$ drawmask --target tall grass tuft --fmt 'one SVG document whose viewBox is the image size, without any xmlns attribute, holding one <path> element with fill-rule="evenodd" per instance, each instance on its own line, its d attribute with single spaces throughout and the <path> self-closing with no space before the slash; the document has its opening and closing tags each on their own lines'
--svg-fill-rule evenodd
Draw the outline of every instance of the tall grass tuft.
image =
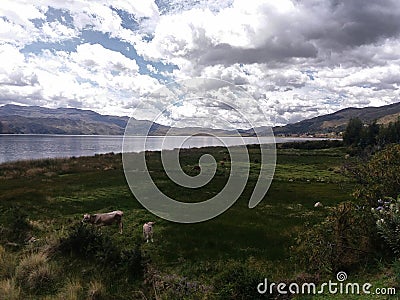
<svg viewBox="0 0 400 300">
<path fill-rule="evenodd" d="M 103 284 L 99 281 L 95 280 L 96 281 L 91 281 L 89 284 L 88 293 L 87 291 L 88 300 L 97 300 L 106 299 L 106 292 Z"/>
<path fill-rule="evenodd" d="M 10 278 L 13 274 L 15 270 L 16 264 L 16 260 L 14 255 L 8 252 L 0 245 L 0 279 L 3 279 Z"/>
<path fill-rule="evenodd" d="M 17 281 L 24 289 L 34 292 L 42 292 L 45 290 L 50 288 L 56 279 L 56 274 L 52 266 L 48 263 L 48 259 L 46 255 L 42 253 L 33 253 L 22 258 L 17 267 L 15 272 Z"/>
<path fill-rule="evenodd" d="M 10 278 L 12 279 L 8 279 L 1 281 L 0 282 L 0 300 L 17 300 L 21 299 L 21 291 L 20 287 L 18 287 L 14 278 Z"/>
<path fill-rule="evenodd" d="M 60 293 L 58 295 L 58 299 L 62 299 L 75 300 L 82 299 L 83 288 L 81 284 L 78 280 L 74 279 L 70 279 L 67 283 L 62 289 Z"/>
</svg>

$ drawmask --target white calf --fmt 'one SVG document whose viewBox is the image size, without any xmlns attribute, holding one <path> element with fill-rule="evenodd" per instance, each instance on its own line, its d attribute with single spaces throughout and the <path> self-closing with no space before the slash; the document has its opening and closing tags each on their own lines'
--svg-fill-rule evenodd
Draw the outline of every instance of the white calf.
<svg viewBox="0 0 400 300">
<path fill-rule="evenodd" d="M 148 222 L 143 225 L 143 234 L 144 238 L 148 244 L 149 240 L 150 239 L 152 243 L 153 241 L 153 224 L 154 226 L 155 222 Z"/>
</svg>

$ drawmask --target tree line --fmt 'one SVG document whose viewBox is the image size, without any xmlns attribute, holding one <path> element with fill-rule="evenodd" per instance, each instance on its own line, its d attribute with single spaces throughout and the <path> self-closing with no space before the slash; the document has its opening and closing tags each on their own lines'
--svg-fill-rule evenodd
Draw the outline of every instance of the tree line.
<svg viewBox="0 0 400 300">
<path fill-rule="evenodd" d="M 372 147 L 376 146 L 381 147 L 388 144 L 395 143 L 400 143 L 400 117 L 394 122 L 392 122 L 386 125 L 381 124 L 377 124 L 376 120 L 370 124 L 364 124 L 358 117 L 350 119 L 348 124 L 343 135 L 343 141 L 346 146 L 354 147 L 364 149 L 368 147 Z"/>
</svg>

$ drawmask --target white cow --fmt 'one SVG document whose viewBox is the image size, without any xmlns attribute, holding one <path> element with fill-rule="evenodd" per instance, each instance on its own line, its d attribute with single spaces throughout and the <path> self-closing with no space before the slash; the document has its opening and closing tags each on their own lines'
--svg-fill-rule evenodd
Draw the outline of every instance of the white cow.
<svg viewBox="0 0 400 300">
<path fill-rule="evenodd" d="M 119 210 L 107 213 L 92 214 L 92 215 L 88 214 L 84 214 L 84 216 L 82 222 L 86 222 L 99 226 L 111 225 L 115 223 L 119 225 L 120 232 L 122 235 L 123 224 L 122 220 L 123 212 Z"/>
<path fill-rule="evenodd" d="M 153 224 L 154 226 L 155 222 L 146 222 L 143 226 L 143 236 L 147 243 L 149 242 L 149 238 L 153 243 Z"/>
<path fill-rule="evenodd" d="M 323 204 L 320 202 L 316 202 L 314 205 L 315 208 L 318 208 L 323 207 Z"/>
</svg>

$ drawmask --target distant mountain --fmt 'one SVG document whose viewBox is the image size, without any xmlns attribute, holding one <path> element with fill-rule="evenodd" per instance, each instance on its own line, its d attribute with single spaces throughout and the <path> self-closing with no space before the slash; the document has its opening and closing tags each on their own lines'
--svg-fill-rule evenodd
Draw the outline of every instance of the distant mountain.
<svg viewBox="0 0 400 300">
<path fill-rule="evenodd" d="M 400 102 L 379 107 L 351 108 L 343 109 L 331 114 L 320 116 L 295 123 L 277 127 L 274 128 L 274 133 L 277 134 L 289 135 L 310 134 L 335 132 L 337 133 L 345 130 L 346 127 L 349 120 L 356 117 L 360 118 L 365 123 L 370 123 L 375 120 L 380 124 L 386 124 L 395 121 L 400 115 Z"/>
<path fill-rule="evenodd" d="M 8 104 L 0 107 L 0 124 L 1 133 L 36 134 L 109 134 L 111 135 L 122 134 L 129 119 L 128 117 L 105 116 L 89 110 L 83 110 L 71 108 L 64 108 L 52 109 L 35 106 L 21 106 Z"/>
<path fill-rule="evenodd" d="M 53 109 L 36 106 L 21 106 L 8 104 L 0 107 L 0 133 L 19 134 L 60 134 L 83 135 L 123 135 L 129 118 L 128 116 L 122 117 L 107 115 L 102 115 L 90 110 L 84 110 L 73 108 L 61 108 Z M 130 122 L 130 135 L 146 135 L 148 127 L 150 127 L 149 135 L 160 136 L 166 135 L 171 128 L 160 124 L 149 121 L 132 119 Z M 200 132 L 207 134 L 222 135 L 229 136 L 234 134 L 230 131 L 206 128 L 190 127 L 184 128 L 174 128 L 174 135 L 191 135 Z M 243 135 L 250 135 L 251 131 L 248 132 Z"/>
<path fill-rule="evenodd" d="M 33 134 L 76 134 L 85 135 L 89 134 L 98 135 L 123 135 L 129 118 L 100 114 L 90 110 L 84 110 L 73 108 L 62 108 L 52 109 L 35 106 L 21 106 L 8 104 L 0 107 L 0 133 Z M 354 108 L 347 108 L 331 114 L 320 116 L 295 123 L 273 128 L 275 135 L 287 135 L 320 134 L 334 132 L 340 132 L 344 130 L 350 118 L 359 117 L 364 123 L 369 123 L 375 120 L 379 123 L 384 124 L 397 120 L 400 115 L 400 102 L 389 105 L 378 107 Z M 149 121 L 131 119 L 132 129 L 128 134 L 137 135 L 146 135 L 150 125 L 149 135 L 161 136 L 166 134 L 172 128 Z M 235 131 L 216 129 L 192 127 L 174 128 L 174 135 L 192 135 L 200 131 L 206 134 L 213 134 L 219 136 L 230 136 L 235 135 Z M 238 132 L 244 136 L 254 136 L 256 131 L 259 136 L 267 135 L 267 127 L 259 127 L 254 129 L 238 129 Z"/>
</svg>

